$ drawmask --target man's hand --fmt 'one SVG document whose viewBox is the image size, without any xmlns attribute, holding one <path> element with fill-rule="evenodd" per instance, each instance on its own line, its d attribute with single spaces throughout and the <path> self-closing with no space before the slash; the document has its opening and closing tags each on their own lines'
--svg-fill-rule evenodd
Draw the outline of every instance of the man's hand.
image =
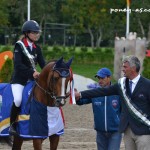
<svg viewBox="0 0 150 150">
<path fill-rule="evenodd" d="M 76 90 L 78 89 L 74 89 L 75 95 L 75 97 L 76 101 L 80 99 L 81 98 L 81 94 Z"/>
</svg>

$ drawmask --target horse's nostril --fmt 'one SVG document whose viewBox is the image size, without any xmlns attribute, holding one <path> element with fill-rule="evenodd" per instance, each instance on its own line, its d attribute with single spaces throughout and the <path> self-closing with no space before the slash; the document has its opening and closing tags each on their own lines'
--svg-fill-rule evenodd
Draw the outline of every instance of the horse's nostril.
<svg viewBox="0 0 150 150">
<path fill-rule="evenodd" d="M 64 106 L 66 102 L 65 99 L 56 99 L 55 104 L 56 107 L 63 106 Z"/>
<path fill-rule="evenodd" d="M 65 102 L 63 98 L 61 101 L 61 104 L 65 104 Z"/>
</svg>

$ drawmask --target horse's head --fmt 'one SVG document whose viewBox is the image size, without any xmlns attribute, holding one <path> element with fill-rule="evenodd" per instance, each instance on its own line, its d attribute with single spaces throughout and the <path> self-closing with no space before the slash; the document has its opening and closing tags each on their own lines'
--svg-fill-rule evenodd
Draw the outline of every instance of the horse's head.
<svg viewBox="0 0 150 150">
<path fill-rule="evenodd" d="M 52 106 L 57 106 L 57 107 L 65 105 L 66 101 L 64 100 L 68 97 L 66 97 L 67 87 L 68 83 L 72 77 L 72 73 L 70 69 L 70 66 L 72 62 L 72 57 L 66 64 L 63 60 L 63 57 L 57 61 L 48 63 L 43 69 L 40 75 L 36 86 L 38 90 L 36 91 L 38 92 L 36 98 L 40 101 L 47 105 Z M 34 94 L 36 94 L 35 91 Z M 39 97 L 40 95 L 41 99 Z"/>
</svg>

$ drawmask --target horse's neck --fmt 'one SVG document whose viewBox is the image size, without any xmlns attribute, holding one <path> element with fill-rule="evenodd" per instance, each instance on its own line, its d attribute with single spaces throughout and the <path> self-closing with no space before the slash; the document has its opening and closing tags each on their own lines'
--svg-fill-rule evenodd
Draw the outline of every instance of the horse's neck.
<svg viewBox="0 0 150 150">
<path fill-rule="evenodd" d="M 53 100 L 50 95 L 51 94 L 47 93 L 46 89 L 47 91 L 46 85 L 42 84 L 37 82 L 37 84 L 34 89 L 34 96 L 36 100 L 44 104 L 44 105 L 51 106 L 53 105 Z"/>
</svg>

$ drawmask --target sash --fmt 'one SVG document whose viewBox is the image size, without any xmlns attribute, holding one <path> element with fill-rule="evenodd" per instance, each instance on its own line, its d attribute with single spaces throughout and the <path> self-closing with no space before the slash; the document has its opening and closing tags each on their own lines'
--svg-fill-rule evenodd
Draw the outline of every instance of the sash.
<svg viewBox="0 0 150 150">
<path fill-rule="evenodd" d="M 23 52 L 28 58 L 34 70 L 36 70 L 35 62 L 34 61 L 33 56 L 29 53 L 24 44 L 20 39 L 19 41 L 15 42 L 17 43 L 22 47 L 23 51 Z"/>
<path fill-rule="evenodd" d="M 121 77 L 118 81 L 118 83 L 122 92 L 122 95 L 124 99 L 124 101 L 128 109 L 131 114 L 135 119 L 149 127 L 150 127 L 150 120 L 146 117 L 149 117 L 138 108 L 137 107 L 132 101 L 130 97 L 127 95 L 125 83 L 126 79 L 124 76 L 122 79 Z"/>
<path fill-rule="evenodd" d="M 71 75 L 70 82 L 70 98 L 69 103 L 72 104 L 76 104 L 75 96 L 74 89 L 74 81 L 73 76 L 72 69 L 70 69 L 70 77 Z"/>
</svg>

